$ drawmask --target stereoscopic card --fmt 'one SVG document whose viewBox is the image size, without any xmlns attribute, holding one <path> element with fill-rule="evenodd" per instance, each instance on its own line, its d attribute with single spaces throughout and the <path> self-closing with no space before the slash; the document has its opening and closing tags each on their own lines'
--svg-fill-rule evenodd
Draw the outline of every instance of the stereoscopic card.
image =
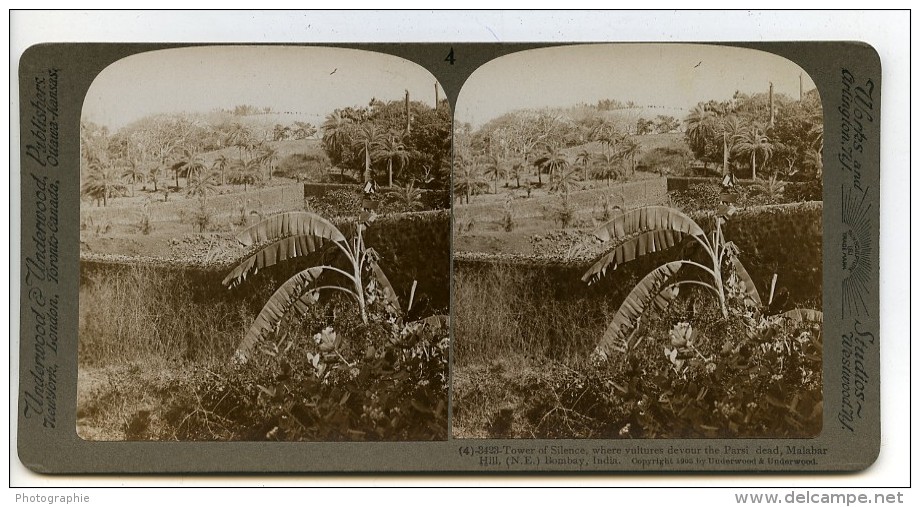
<svg viewBox="0 0 920 507">
<path fill-rule="evenodd" d="M 810 472 L 862 470 L 874 462 L 879 452 L 879 205 L 881 70 L 877 52 L 860 42 L 690 43 L 446 43 L 405 44 L 48 44 L 29 47 L 19 64 L 21 218 L 18 452 L 24 466 L 41 473 L 313 472 Z"/>
</svg>

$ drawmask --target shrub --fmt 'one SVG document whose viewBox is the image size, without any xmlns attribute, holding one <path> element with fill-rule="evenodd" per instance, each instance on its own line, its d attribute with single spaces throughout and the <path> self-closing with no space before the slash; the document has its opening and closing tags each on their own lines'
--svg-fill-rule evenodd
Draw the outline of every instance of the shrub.
<svg viewBox="0 0 920 507">
<path fill-rule="evenodd" d="M 297 153 L 291 154 L 285 157 L 280 161 L 275 169 L 274 174 L 284 177 L 298 180 L 299 181 L 314 181 L 321 182 L 327 179 L 327 169 L 331 166 L 328 157 L 322 152 L 307 153 L 309 154 Z"/>
<path fill-rule="evenodd" d="M 575 207 L 569 199 L 567 194 L 563 194 L 558 203 L 549 209 L 549 215 L 552 220 L 563 228 L 568 228 L 573 222 L 577 211 Z"/>
<path fill-rule="evenodd" d="M 500 224 L 505 232 L 512 232 L 514 228 L 513 201 L 513 195 L 508 194 L 502 209 L 502 216 L 500 222 Z"/>
<path fill-rule="evenodd" d="M 204 199 L 198 199 L 197 205 L 191 209 L 180 209 L 178 212 L 180 223 L 189 224 L 195 226 L 198 232 L 206 232 L 214 222 L 214 212 L 213 208 L 209 207 Z"/>
<path fill-rule="evenodd" d="M 638 160 L 637 169 L 645 171 L 656 171 L 662 174 L 671 174 L 680 175 L 687 174 L 692 158 L 692 154 L 689 149 L 684 144 L 678 146 L 660 147 L 654 148 L 642 154 Z"/>
<path fill-rule="evenodd" d="M 356 314 L 343 300 L 319 310 L 294 323 L 296 328 L 305 327 L 318 331 L 312 335 L 296 331 L 280 342 L 279 349 L 272 353 L 271 343 L 244 365 L 228 365 L 211 374 L 201 373 L 193 381 L 192 395 L 173 404 L 169 409 L 176 438 L 183 440 L 263 440 L 296 441 L 347 440 L 434 440 L 446 438 L 447 418 L 447 368 L 449 344 L 447 326 L 433 320 L 398 326 L 375 321 L 368 325 L 347 316 Z M 346 317 L 335 319 L 334 324 L 324 327 L 329 312 Z"/>
<path fill-rule="evenodd" d="M 595 374 L 603 378 L 628 412 L 634 414 L 633 426 L 624 429 L 631 437 L 662 438 L 806 437 L 818 435 L 822 424 L 822 325 L 786 316 L 765 316 L 746 306 L 736 296 L 730 303 L 730 315 L 724 319 L 710 297 L 691 297 L 671 306 L 666 312 L 652 317 L 637 339 L 637 346 L 626 360 L 598 369 Z"/>
<path fill-rule="evenodd" d="M 786 199 L 790 202 L 823 201 L 823 179 L 817 179 L 804 182 L 794 182 L 787 184 L 785 192 Z"/>
<path fill-rule="evenodd" d="M 311 196 L 311 207 L 314 212 L 323 216 L 334 217 L 345 217 L 356 216 L 362 211 L 363 196 L 359 189 L 356 187 L 349 189 L 330 189 L 321 195 Z"/>
<path fill-rule="evenodd" d="M 152 225 L 150 221 L 150 217 L 148 213 L 144 213 L 141 218 L 139 222 L 137 227 L 138 231 L 145 235 L 149 235 L 152 230 Z"/>
</svg>

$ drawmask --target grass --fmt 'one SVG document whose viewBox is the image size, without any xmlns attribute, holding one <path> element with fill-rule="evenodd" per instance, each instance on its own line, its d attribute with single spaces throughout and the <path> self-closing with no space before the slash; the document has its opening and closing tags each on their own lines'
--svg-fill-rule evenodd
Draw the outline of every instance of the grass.
<svg viewBox="0 0 920 507">
<path fill-rule="evenodd" d="M 86 366 L 156 362 L 179 363 L 189 361 L 208 364 L 228 359 L 253 315 L 251 302 L 245 299 L 233 298 L 219 285 L 212 285 L 217 273 L 185 271 L 137 265 L 108 270 L 93 270 L 83 274 L 84 280 L 80 288 L 79 363 Z"/>
<path fill-rule="evenodd" d="M 538 270 L 511 269 L 499 266 L 468 271 L 456 270 L 454 278 L 454 306 L 456 342 L 454 347 L 455 365 L 481 364 L 493 358 L 515 356 L 550 359 L 572 365 L 583 363 L 593 348 L 596 337 L 603 333 L 607 319 L 617 309 L 603 299 L 589 300 L 583 297 L 565 297 L 546 286 L 556 282 L 544 279 Z M 572 285 L 581 284 L 580 280 L 575 280 Z"/>
</svg>

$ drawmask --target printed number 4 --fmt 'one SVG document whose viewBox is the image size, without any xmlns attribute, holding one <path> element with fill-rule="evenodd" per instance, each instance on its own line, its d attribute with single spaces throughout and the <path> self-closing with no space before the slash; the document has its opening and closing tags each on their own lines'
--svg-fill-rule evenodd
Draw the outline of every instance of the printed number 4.
<svg viewBox="0 0 920 507">
<path fill-rule="evenodd" d="M 445 61 L 449 62 L 450 65 L 454 65 L 456 59 L 454 55 L 454 50 L 451 46 L 451 48 L 449 52 L 444 60 Z"/>
</svg>

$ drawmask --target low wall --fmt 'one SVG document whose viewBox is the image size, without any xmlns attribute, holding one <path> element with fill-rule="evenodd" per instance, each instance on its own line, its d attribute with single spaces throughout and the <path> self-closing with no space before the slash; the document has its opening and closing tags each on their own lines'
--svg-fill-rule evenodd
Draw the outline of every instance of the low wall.
<svg viewBox="0 0 920 507">
<path fill-rule="evenodd" d="M 361 192 L 363 187 L 359 185 L 349 184 L 317 183 L 304 183 L 304 198 L 322 199 L 329 191 L 349 191 L 357 193 Z M 426 210 L 443 209 L 450 208 L 451 196 L 449 191 L 441 190 L 419 189 L 421 193 L 420 200 Z M 379 195 L 384 195 L 402 190 L 398 187 L 378 187 L 376 190 Z"/>
<path fill-rule="evenodd" d="M 667 196 L 667 181 L 664 177 L 651 179 L 586 190 L 569 192 L 569 201 L 577 209 L 592 209 L 599 206 L 600 200 L 607 195 L 611 206 L 632 207 L 661 203 Z M 504 211 L 502 202 L 463 204 L 454 204 L 455 219 L 459 224 L 471 221 L 499 221 Z M 546 208 L 558 204 L 559 196 L 549 196 L 547 197 L 516 199 L 513 204 L 514 216 L 518 218 L 531 218 L 543 216 Z"/>
<path fill-rule="evenodd" d="M 813 196 L 815 188 L 820 188 L 820 181 L 784 181 L 785 193 L 796 200 L 802 200 L 799 196 L 804 196 L 809 197 L 805 200 L 821 200 L 820 192 Z M 702 177 L 667 177 L 667 192 L 687 190 L 694 185 L 705 184 L 720 185 L 722 178 Z M 736 185 L 748 187 L 756 183 L 752 180 L 744 179 L 736 179 Z"/>
<path fill-rule="evenodd" d="M 247 215 L 252 211 L 257 211 L 263 215 L 303 209 L 303 184 L 295 183 L 288 185 L 251 190 L 244 192 L 208 196 L 207 201 L 207 208 L 213 211 L 215 218 L 222 218 L 239 216 L 241 204 L 244 208 Z M 143 214 L 142 205 L 135 201 L 130 207 L 118 205 L 118 199 L 107 207 L 95 207 L 83 202 L 81 206 L 81 222 L 93 225 L 135 225 L 140 222 Z M 163 193 L 151 194 L 152 199 L 147 208 L 152 222 L 180 221 L 181 215 L 190 212 L 199 206 L 198 199 L 187 199 L 163 201 Z"/>
<path fill-rule="evenodd" d="M 740 257 L 764 299 L 768 298 L 770 283 L 775 272 L 778 276 L 777 289 L 785 287 L 792 302 L 815 308 L 821 308 L 823 288 L 823 230 L 822 223 L 823 202 L 809 202 L 783 205 L 765 206 L 740 212 L 732 217 L 724 228 L 725 237 L 740 247 Z M 518 273 L 521 280 L 526 279 L 545 287 L 546 296 L 557 298 L 604 298 L 619 303 L 638 280 L 663 262 L 673 259 L 673 252 L 661 252 L 624 265 L 607 274 L 600 283 L 590 286 L 579 280 L 592 261 L 533 255 L 526 256 L 459 252 L 454 255 L 454 268 L 456 272 L 474 276 L 495 269 Z M 691 215 L 706 230 L 710 229 L 712 216 L 702 213 Z"/>
</svg>

